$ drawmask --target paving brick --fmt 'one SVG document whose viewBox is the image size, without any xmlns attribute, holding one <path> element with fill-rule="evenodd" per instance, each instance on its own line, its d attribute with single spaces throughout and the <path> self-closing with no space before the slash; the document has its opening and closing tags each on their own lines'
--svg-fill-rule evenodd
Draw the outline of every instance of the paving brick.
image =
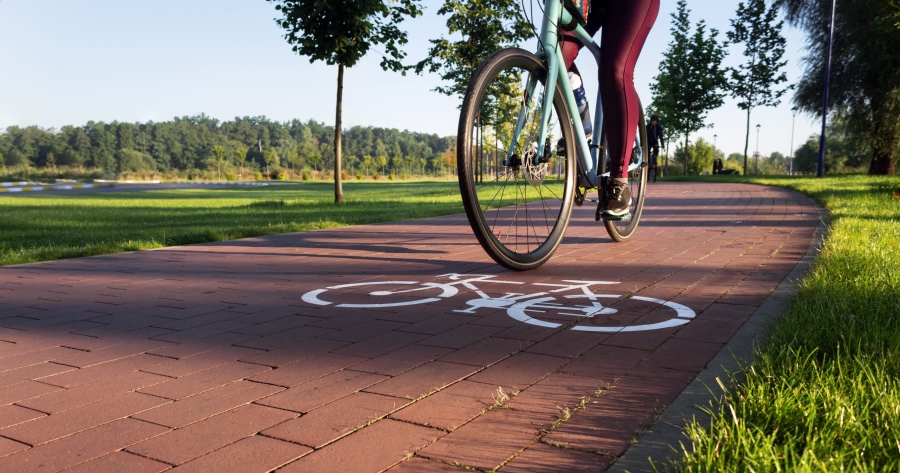
<svg viewBox="0 0 900 473">
<path fill-rule="evenodd" d="M 349 342 L 314 338 L 301 341 L 295 344 L 283 346 L 279 348 L 241 358 L 240 361 L 259 364 L 272 367 L 279 367 L 329 352 L 350 344 Z"/>
<path fill-rule="evenodd" d="M 51 414 L 79 407 L 162 382 L 166 381 L 170 378 L 157 375 L 139 372 L 131 372 L 125 374 L 104 379 L 94 383 L 84 384 L 70 389 L 58 391 L 38 397 L 21 401 L 17 404 Z"/>
<path fill-rule="evenodd" d="M 113 452 L 150 437 L 160 434 L 168 430 L 164 427 L 133 419 L 125 418 L 84 431 L 57 441 L 37 446 L 0 459 L 0 471 L 20 472 L 44 470 L 48 471 L 59 471 Z"/>
<path fill-rule="evenodd" d="M 357 364 L 367 360 L 365 358 L 331 353 L 327 353 L 283 366 L 249 378 L 254 381 L 288 387 L 292 387 Z"/>
<path fill-rule="evenodd" d="M 292 462 L 279 471 L 286 473 L 304 472 L 327 473 L 334 472 L 338 473 L 353 472 L 359 473 L 380 472 L 403 460 L 410 454 L 444 435 L 441 431 L 386 419 L 377 422 L 335 443 Z"/>
<path fill-rule="evenodd" d="M 364 341 L 354 343 L 348 346 L 333 351 L 336 353 L 370 358 L 374 358 L 408 345 L 415 343 L 427 338 L 427 335 L 403 332 L 391 331 Z"/>
<path fill-rule="evenodd" d="M 525 349 L 527 352 L 559 357 L 574 357 L 580 355 L 591 348 L 597 345 L 609 336 L 605 334 L 601 334 L 569 330 L 564 330 L 555 333 L 539 342 L 532 345 Z"/>
<path fill-rule="evenodd" d="M 71 371 L 40 379 L 44 383 L 67 388 L 70 388 L 90 383 L 94 383 L 107 378 L 124 374 L 134 371 L 145 369 L 160 364 L 172 362 L 172 359 L 145 354 L 140 354 Z"/>
<path fill-rule="evenodd" d="M 650 405 L 635 403 L 624 403 L 615 399 L 602 396 L 574 414 L 565 422 L 554 430 L 545 438 L 549 441 L 554 442 L 573 448 L 616 456 L 621 455 L 630 444 L 657 415 L 656 407 Z"/>
<path fill-rule="evenodd" d="M 600 345 L 588 351 L 564 367 L 559 371 L 567 373 L 598 378 L 608 382 L 622 375 L 648 355 L 647 351 L 618 347 Z"/>
<path fill-rule="evenodd" d="M 438 441 L 420 451 L 420 456 L 450 463 L 455 462 L 472 467 L 485 470 L 497 469 L 501 464 L 538 439 L 541 429 L 549 428 L 555 420 L 553 417 L 529 412 L 500 408 L 491 410 L 459 428 Z"/>
<path fill-rule="evenodd" d="M 46 415 L 45 413 L 22 407 L 15 405 L 8 405 L 0 407 L 0 429 L 32 420 Z"/>
<path fill-rule="evenodd" d="M 481 414 L 491 405 L 499 400 L 498 387 L 463 380 L 424 398 L 392 414 L 391 418 L 422 425 L 434 427 L 444 430 L 453 430 Z"/>
<path fill-rule="evenodd" d="M 549 374 L 560 369 L 571 361 L 571 359 L 524 352 L 520 352 L 470 377 L 469 380 L 499 386 L 509 387 L 517 389 L 524 389 Z"/>
<path fill-rule="evenodd" d="M 436 315 L 432 317 L 404 327 L 397 330 L 409 332 L 436 335 L 468 323 L 476 321 L 481 317 L 452 313 L 445 313 Z"/>
<path fill-rule="evenodd" d="M 212 336 L 190 341 L 190 343 L 184 343 L 172 344 L 166 347 L 152 351 L 151 354 L 166 357 L 179 359 L 225 347 L 244 342 L 257 338 L 255 335 L 242 334 L 230 332 L 226 332 Z"/>
<path fill-rule="evenodd" d="M 141 389 L 141 392 L 174 400 L 178 400 L 244 379 L 249 378 L 262 372 L 269 371 L 269 367 L 234 361 L 174 379 L 167 379 L 163 382 Z"/>
<path fill-rule="evenodd" d="M 0 466 L 2 466 L 4 462 L 3 457 L 31 448 L 28 445 L 18 442 L 6 438 L 0 437 Z"/>
<path fill-rule="evenodd" d="M 467 324 L 431 337 L 419 342 L 419 344 L 439 347 L 459 349 L 489 337 L 502 330 L 502 328 L 471 324 Z"/>
<path fill-rule="evenodd" d="M 83 368 L 89 366 L 119 359 L 151 351 L 167 346 L 172 345 L 172 343 L 155 340 L 142 339 L 116 345 L 106 348 L 84 352 L 80 352 L 61 357 L 54 360 L 57 363 L 79 368 Z"/>
<path fill-rule="evenodd" d="M 663 344 L 647 358 L 646 364 L 656 366 L 698 372 L 702 370 L 707 364 L 721 349 L 724 344 L 718 343 L 710 343 L 672 338 Z"/>
<path fill-rule="evenodd" d="M 155 339 L 172 342 L 183 343 L 189 341 L 239 329 L 251 325 L 247 323 L 234 321 L 222 321 L 184 330 L 178 331 L 156 337 Z"/>
<path fill-rule="evenodd" d="M 481 367 L 490 366 L 532 345 L 533 342 L 515 340 L 498 338 L 488 338 L 476 343 L 455 351 L 441 358 L 441 360 L 455 363 L 468 364 Z"/>
<path fill-rule="evenodd" d="M 294 413 L 253 404 L 249 404 L 208 418 L 139 443 L 128 448 L 129 452 L 175 465 L 179 465 L 221 448 L 295 417 Z"/>
<path fill-rule="evenodd" d="M 306 383 L 298 385 L 256 402 L 260 404 L 303 413 L 309 412 L 319 407 L 363 389 L 385 379 L 385 376 L 346 370 L 341 370 Z"/>
<path fill-rule="evenodd" d="M 407 400 L 363 392 L 358 392 L 313 410 L 306 415 L 283 423 L 261 432 L 265 435 L 315 448 L 321 447 L 351 433 L 356 429 L 372 421 L 383 417 L 409 403 Z"/>
<path fill-rule="evenodd" d="M 70 348 L 58 347 L 52 347 L 19 355 L 5 357 L 0 359 L 0 373 L 19 368 L 47 362 L 67 355 L 79 353 L 79 351 Z"/>
<path fill-rule="evenodd" d="M 26 381 L 38 379 L 73 370 L 76 368 L 48 362 L 36 364 L 11 370 L 0 373 L 0 386 L 7 386 Z"/>
<path fill-rule="evenodd" d="M 241 473 L 248 472 L 267 472 L 313 451 L 308 448 L 274 439 L 260 436 L 254 436 L 242 440 L 171 470 L 177 472 L 210 472 L 208 471 Z"/>
<path fill-rule="evenodd" d="M 186 398 L 133 416 L 136 418 L 175 428 L 190 424 L 254 401 L 283 390 L 281 387 L 243 381 L 239 381 Z"/>
<path fill-rule="evenodd" d="M 417 345 L 410 345 L 358 364 L 353 365 L 352 370 L 362 371 L 391 376 L 397 375 L 403 372 L 438 358 L 452 352 L 452 350 L 443 348 Z"/>
<path fill-rule="evenodd" d="M 64 470 L 65 473 L 117 473 L 121 472 L 136 473 L 157 473 L 171 468 L 170 465 L 132 454 L 122 451 L 116 451 Z"/>
<path fill-rule="evenodd" d="M 7 386 L 0 386 L 0 406 L 5 405 L 62 390 L 62 388 L 34 381 L 27 381 Z"/>
<path fill-rule="evenodd" d="M 552 473 L 556 472 L 587 473 L 598 473 L 604 471 L 610 466 L 612 459 L 601 455 L 570 449 L 561 448 L 540 443 L 536 443 L 514 458 L 498 471 L 505 473 Z"/>
<path fill-rule="evenodd" d="M 477 368 L 470 365 L 433 361 L 374 385 L 366 388 L 366 391 L 386 395 L 411 399 L 417 399 L 437 389 L 442 388 L 466 377 L 475 372 Z"/>
<path fill-rule="evenodd" d="M 260 337 L 255 337 L 249 340 L 237 344 L 240 346 L 268 350 L 273 350 L 284 346 L 296 344 L 299 341 L 312 338 L 330 333 L 331 329 L 309 326 L 307 325 L 275 333 L 271 335 Z"/>
<path fill-rule="evenodd" d="M 12 426 L 0 430 L 0 435 L 31 445 L 37 445 L 138 413 L 169 402 L 163 399 L 138 393 L 128 392 L 102 401 L 59 413 Z"/>
<path fill-rule="evenodd" d="M 418 457 L 413 457 L 398 464 L 388 470 L 391 473 L 461 473 L 467 471 L 458 467 Z"/>
<path fill-rule="evenodd" d="M 179 377 L 183 376 L 230 362 L 248 356 L 261 353 L 259 350 L 241 347 L 225 347 L 200 354 L 182 358 L 174 362 L 149 367 L 142 370 L 144 371 L 171 377 Z"/>
<path fill-rule="evenodd" d="M 510 399 L 509 408 L 553 415 L 558 415 L 566 408 L 572 409 L 579 405 L 583 399 L 587 398 L 608 387 L 606 383 L 598 379 L 561 373 L 554 373 L 539 381 Z"/>
<path fill-rule="evenodd" d="M 352 342 L 356 342 L 370 339 L 384 333 L 394 330 L 406 327 L 408 324 L 402 322 L 398 322 L 379 320 L 374 320 L 349 328 L 340 330 L 336 330 L 319 336 L 321 338 L 331 339 Z"/>
</svg>

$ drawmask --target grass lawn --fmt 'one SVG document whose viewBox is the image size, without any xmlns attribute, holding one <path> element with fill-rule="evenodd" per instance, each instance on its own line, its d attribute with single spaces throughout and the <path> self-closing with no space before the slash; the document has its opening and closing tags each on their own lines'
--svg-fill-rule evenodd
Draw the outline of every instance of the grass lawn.
<svg viewBox="0 0 900 473">
<path fill-rule="evenodd" d="M 457 182 L 428 180 L 395 182 L 344 182 L 345 204 L 338 206 L 333 205 L 333 184 L 328 182 L 240 188 L 203 188 L 134 192 L 111 192 L 60 194 L 5 194 L 0 197 L 0 265 L 6 265 L 231 239 L 254 236 L 464 213 Z M 505 195 L 502 204 L 513 205 L 513 197 Z M 561 193 L 561 185 L 554 183 L 549 186 Z M 492 190 L 488 187 L 483 191 L 489 197 Z M 535 195 L 529 193 L 528 200 L 534 200 Z"/>
<path fill-rule="evenodd" d="M 813 197 L 831 212 L 831 227 L 823 249 L 811 272 L 802 280 L 789 312 L 780 321 L 745 372 L 746 380 L 736 385 L 713 410 L 713 425 L 691 425 L 687 432 L 693 444 L 687 447 L 676 470 L 694 472 L 814 472 L 900 471 L 900 200 L 893 195 L 900 192 L 900 177 L 839 176 L 821 179 L 807 178 L 716 178 L 717 181 L 769 184 L 790 188 Z"/>
<path fill-rule="evenodd" d="M 463 212 L 456 181 L 401 182 L 344 182 L 345 205 L 333 205 L 333 184 L 324 182 L 247 188 L 208 188 L 131 192 L 113 192 L 58 195 L 44 194 L 0 195 L 0 265 L 6 265 L 255 236 L 390 221 L 420 218 Z"/>
</svg>

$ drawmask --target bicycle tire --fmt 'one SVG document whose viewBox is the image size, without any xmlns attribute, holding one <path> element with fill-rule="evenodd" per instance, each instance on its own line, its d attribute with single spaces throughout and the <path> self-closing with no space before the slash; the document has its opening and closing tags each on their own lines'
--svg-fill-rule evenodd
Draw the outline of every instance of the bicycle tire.
<svg viewBox="0 0 900 473">
<path fill-rule="evenodd" d="M 617 242 L 624 242 L 631 238 L 638 226 L 642 213 L 645 200 L 648 177 L 649 161 L 650 157 L 647 137 L 645 117 L 643 108 L 639 101 L 638 129 L 636 139 L 644 157 L 642 165 L 628 173 L 628 179 L 632 192 L 632 198 L 631 219 L 622 221 L 604 220 L 604 224 L 610 237 Z M 608 156 L 603 156 L 600 160 L 600 174 L 608 172 Z M 603 151 L 607 153 L 606 138 L 606 129 L 604 125 L 602 132 Z"/>
<path fill-rule="evenodd" d="M 545 199 L 540 185 L 536 187 L 547 229 L 546 236 L 538 235 L 538 229 L 533 226 L 535 245 L 530 247 L 531 235 L 526 227 L 524 249 L 519 245 L 520 227 L 517 219 L 515 226 L 515 245 L 509 243 L 513 227 L 511 222 L 505 238 L 503 234 L 506 220 L 500 221 L 501 227 L 496 226 L 502 211 L 512 212 L 512 206 L 503 206 L 505 195 L 498 190 L 486 205 L 479 199 L 479 190 L 490 192 L 499 186 L 504 194 L 512 176 L 515 186 L 515 212 L 511 218 L 519 219 L 519 169 L 512 165 L 504 165 L 504 179 L 501 183 L 499 165 L 510 159 L 506 149 L 495 147 L 495 156 L 503 152 L 504 162 L 495 161 L 496 180 L 486 185 L 483 181 L 483 159 L 479 168 L 477 144 L 472 145 L 476 134 L 476 122 L 482 112 L 482 101 L 500 74 L 515 69 L 531 74 L 539 85 L 546 82 L 546 66 L 535 54 L 518 48 L 507 48 L 494 53 L 479 66 L 469 83 L 461 110 L 458 133 L 457 154 L 458 176 L 462 198 L 468 220 L 478 241 L 489 256 L 497 263 L 508 269 L 522 271 L 539 267 L 551 257 L 561 242 L 568 225 L 574 199 L 575 177 L 575 146 L 571 115 L 565 105 L 561 86 L 557 83 L 554 95 L 553 106 L 565 147 L 563 188 L 560 194 L 547 187 L 556 199 Z M 530 222 L 527 194 L 532 184 L 525 182 L 523 200 L 525 225 Z M 515 89 L 500 89 L 511 104 L 528 95 L 514 96 Z M 497 81 L 516 76 L 514 72 L 509 72 Z M 490 207 L 500 193 L 500 201 L 494 209 Z M 500 126 L 495 126 L 495 134 L 500 135 Z M 523 168 L 528 158 L 523 158 L 520 163 Z M 485 144 L 481 141 L 482 156 Z"/>
</svg>

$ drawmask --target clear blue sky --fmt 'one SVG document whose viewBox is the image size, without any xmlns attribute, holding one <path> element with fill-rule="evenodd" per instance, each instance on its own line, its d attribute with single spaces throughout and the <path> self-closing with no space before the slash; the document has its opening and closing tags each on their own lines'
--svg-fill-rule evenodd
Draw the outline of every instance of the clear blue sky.
<svg viewBox="0 0 900 473">
<path fill-rule="evenodd" d="M 311 63 L 291 52 L 274 20 L 276 13 L 272 4 L 263 0 L 0 0 L 0 130 L 12 125 L 36 125 L 55 128 L 68 124 L 81 125 L 88 121 L 147 121 L 204 113 L 223 120 L 246 115 L 265 115 L 275 120 L 313 119 L 333 125 L 337 67 Z M 449 135 L 456 134 L 458 100 L 430 91 L 440 82 L 436 75 L 417 76 L 383 72 L 378 65 L 379 55 L 372 54 L 345 74 L 344 126 L 370 125 Z M 662 10 L 637 66 L 636 85 L 645 104 L 650 102 L 649 87 L 669 39 L 670 14 L 675 8 L 675 0 L 662 0 Z M 759 150 L 766 155 L 776 150 L 789 155 L 791 132 L 791 104 L 787 101 L 778 107 L 753 111 L 752 125 L 762 124 Z M 710 114 L 709 123 L 715 126 L 698 134 L 710 140 L 717 133 L 717 144 L 726 154 L 743 150 L 745 115 L 729 98 L 724 106 Z M 425 0 L 425 15 L 404 24 L 410 34 L 409 61 L 418 60 L 426 55 L 429 40 L 445 32 L 444 19 L 436 15 L 441 0 Z M 693 22 L 703 18 L 724 36 L 739 1 L 733 0 L 689 0 Z M 800 31 L 788 28 L 788 76 L 791 83 L 799 79 L 805 39 Z M 797 115 L 795 148 L 819 128 L 815 118 Z M 581 71 L 590 71 L 592 59 L 585 53 L 578 59 Z M 725 61 L 729 65 L 742 59 L 736 50 Z M 596 92 L 596 81 L 586 80 L 589 94 Z M 750 153 L 755 149 L 756 129 L 751 130 Z"/>
</svg>

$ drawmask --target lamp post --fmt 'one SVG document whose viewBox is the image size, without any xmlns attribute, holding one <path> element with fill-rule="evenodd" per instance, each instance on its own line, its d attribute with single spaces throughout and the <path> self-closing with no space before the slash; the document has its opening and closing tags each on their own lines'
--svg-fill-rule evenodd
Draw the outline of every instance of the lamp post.
<svg viewBox="0 0 900 473">
<path fill-rule="evenodd" d="M 824 161 L 826 141 L 826 128 L 828 108 L 828 97 L 830 82 L 830 73 L 832 52 L 834 28 L 836 4 L 836 0 L 832 0 L 831 20 L 827 47 L 826 68 L 826 73 L 824 90 L 822 120 L 822 126 L 820 138 L 820 146 L 818 155 L 817 172 L 816 177 L 823 177 L 824 173 Z"/>
<path fill-rule="evenodd" d="M 754 175 L 758 174 L 759 149 L 759 136 L 761 125 L 757 123 L 756 127 L 757 133 L 757 139 L 755 157 L 755 166 Z"/>
<path fill-rule="evenodd" d="M 794 140 L 794 136 L 795 120 L 798 109 L 796 106 L 791 109 L 792 111 L 792 125 L 791 142 L 789 164 L 789 175 L 793 176 L 793 162 Z"/>
</svg>

